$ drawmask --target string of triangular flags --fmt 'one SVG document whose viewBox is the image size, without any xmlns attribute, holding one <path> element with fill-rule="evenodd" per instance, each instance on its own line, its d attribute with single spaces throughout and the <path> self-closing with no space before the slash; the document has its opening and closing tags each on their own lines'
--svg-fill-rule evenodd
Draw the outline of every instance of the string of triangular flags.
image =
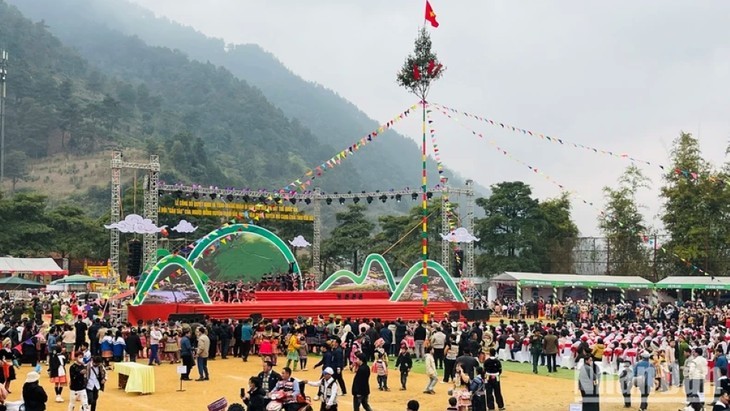
<svg viewBox="0 0 730 411">
<path fill-rule="evenodd" d="M 454 121 L 467 131 L 474 135 L 479 137 L 486 141 L 498 151 L 511 160 L 526 167 L 531 171 L 539 175 L 552 184 L 556 186 L 561 190 L 573 195 L 583 203 L 592 207 L 602 215 L 607 215 L 604 210 L 601 209 L 592 202 L 584 198 L 577 192 L 568 190 L 565 186 L 557 181 L 537 167 L 529 164 L 511 155 L 508 151 L 501 147 L 493 140 L 486 139 L 483 134 L 475 131 L 458 121 L 458 119 L 450 115 L 447 111 L 442 108 L 439 108 L 439 112 Z"/>
<path fill-rule="evenodd" d="M 436 163 L 439 176 L 439 182 L 442 186 L 446 184 L 446 178 L 444 175 L 444 169 L 440 154 L 440 150 L 436 138 L 436 133 L 434 121 L 431 115 L 432 111 L 429 107 L 426 110 L 426 118 L 433 151 L 434 155 L 434 159 Z M 448 196 L 448 192 L 442 192 L 442 204 L 445 209 L 450 233 L 458 227 L 453 208 Z"/>
<path fill-rule="evenodd" d="M 443 173 L 445 173 L 440 154 L 440 149 L 437 142 L 436 137 L 435 123 L 431 115 L 432 111 L 430 107 L 427 106 L 426 112 L 427 122 L 433 150 L 439 176 L 439 181 L 441 185 L 445 185 L 447 180 Z M 444 191 L 442 194 L 442 204 L 445 209 L 448 226 L 449 227 L 448 232 L 450 233 L 457 229 L 460 225 L 459 217 L 454 212 L 453 206 L 449 198 L 448 191 Z M 458 252 L 460 250 L 459 243 L 449 243 L 454 252 L 453 254 L 457 266 L 462 266 L 461 258 Z"/>
<path fill-rule="evenodd" d="M 419 105 L 415 104 L 404 111 L 395 116 L 355 142 L 339 152 L 326 161 L 315 167 L 307 170 L 303 176 L 293 181 L 281 189 L 280 193 L 288 193 L 293 194 L 301 190 L 306 190 L 311 185 L 313 180 L 339 165 L 346 159 L 354 154 L 360 149 L 373 141 L 380 135 L 391 128 L 398 122 L 408 116 Z"/>
<path fill-rule="evenodd" d="M 564 185 L 560 183 L 544 172 L 536 167 L 529 164 L 513 156 L 506 150 L 497 145 L 493 140 L 486 139 L 483 134 L 475 131 L 466 126 L 456 118 L 452 116 L 442 107 L 434 105 L 440 113 L 451 119 L 473 135 L 477 136 L 486 141 L 501 153 L 511 160 L 526 167 L 533 172 L 541 176 L 551 183 L 555 185 L 565 192 L 575 197 L 583 203 L 597 210 L 600 216 L 606 219 L 615 221 L 623 228 L 623 224 L 617 218 L 584 198 L 578 192 L 567 190 Z M 712 275 L 683 258 L 676 253 L 663 247 L 659 248 L 666 254 L 670 255 L 680 260 L 687 266 L 697 271 L 706 275 Z M 646 236 L 642 233 L 636 233 L 643 238 Z"/>
<path fill-rule="evenodd" d="M 673 257 L 679 260 L 687 267 L 692 269 L 692 272 L 696 271 L 704 275 L 713 275 L 708 272 L 697 266 L 688 260 L 682 257 L 675 252 L 668 250 L 664 245 L 656 244 L 654 239 L 650 235 L 644 234 L 639 234 L 643 242 L 648 245 L 665 254 Z"/>
<path fill-rule="evenodd" d="M 636 164 L 642 164 L 659 168 L 663 171 L 671 168 L 659 163 L 645 160 L 634 157 L 626 153 L 619 153 L 601 149 L 570 141 L 565 139 L 554 137 L 541 133 L 511 125 L 506 123 L 476 115 L 440 104 L 436 103 L 430 103 L 431 105 L 462 116 L 480 121 L 484 123 L 523 135 L 527 135 L 553 143 L 569 147 L 578 148 L 598 154 L 607 155 L 616 158 L 627 160 Z M 694 171 L 675 168 L 674 171 L 675 175 L 684 177 L 692 181 L 695 181 L 701 178 L 706 178 L 712 182 L 720 182 L 724 184 L 730 184 L 730 181 L 721 179 L 712 175 L 703 175 Z"/>
</svg>

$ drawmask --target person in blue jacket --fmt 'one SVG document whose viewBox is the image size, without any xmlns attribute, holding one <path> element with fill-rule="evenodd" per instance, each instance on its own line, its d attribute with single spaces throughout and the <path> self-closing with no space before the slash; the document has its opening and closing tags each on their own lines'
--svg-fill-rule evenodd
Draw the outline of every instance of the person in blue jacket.
<svg viewBox="0 0 730 411">
<path fill-rule="evenodd" d="M 241 346 L 242 344 L 241 353 L 241 357 L 243 362 L 247 362 L 250 351 L 252 346 L 253 334 L 253 328 L 251 324 L 251 318 L 245 320 L 241 328 Z"/>
</svg>

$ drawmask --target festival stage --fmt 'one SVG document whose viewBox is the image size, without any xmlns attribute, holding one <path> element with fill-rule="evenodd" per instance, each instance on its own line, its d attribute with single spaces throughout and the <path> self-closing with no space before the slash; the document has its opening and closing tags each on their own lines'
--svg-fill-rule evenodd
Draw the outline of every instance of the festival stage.
<svg viewBox="0 0 730 411">
<path fill-rule="evenodd" d="M 129 307 L 128 318 L 133 325 L 139 320 L 147 321 L 159 319 L 166 321 L 170 314 L 205 314 L 216 320 L 230 318 L 237 319 L 249 317 L 253 314 L 259 314 L 266 318 L 288 318 L 326 316 L 332 314 L 355 318 L 379 318 L 385 320 L 392 320 L 399 318 L 414 320 L 423 319 L 423 303 L 419 301 L 409 301 L 393 302 L 389 301 L 389 293 L 384 291 L 351 292 L 317 291 L 294 291 L 290 292 L 256 292 L 257 300 L 238 303 L 190 304 L 146 304 Z M 435 301 L 428 303 L 427 311 L 434 314 L 437 319 L 442 319 L 444 313 L 468 309 L 467 303 Z"/>
</svg>

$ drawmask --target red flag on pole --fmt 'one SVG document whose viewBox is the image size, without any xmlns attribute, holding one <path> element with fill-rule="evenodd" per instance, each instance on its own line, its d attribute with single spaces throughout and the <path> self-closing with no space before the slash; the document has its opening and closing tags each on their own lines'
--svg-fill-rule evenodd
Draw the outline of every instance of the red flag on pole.
<svg viewBox="0 0 730 411">
<path fill-rule="evenodd" d="M 431 26 L 435 28 L 439 27 L 439 24 L 435 17 L 437 17 L 431 6 L 429 1 L 427 0 L 426 3 L 425 16 L 425 20 L 429 22 Z"/>
</svg>

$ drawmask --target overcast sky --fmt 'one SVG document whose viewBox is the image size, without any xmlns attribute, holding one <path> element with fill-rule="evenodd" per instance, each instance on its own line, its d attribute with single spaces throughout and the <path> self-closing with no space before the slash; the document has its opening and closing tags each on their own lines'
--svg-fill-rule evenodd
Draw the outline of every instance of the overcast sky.
<svg viewBox="0 0 730 411">
<path fill-rule="evenodd" d="M 534 131 L 668 165 L 671 143 L 682 129 L 700 136 L 704 156 L 717 165 L 722 165 L 730 131 L 730 1 L 660 0 L 596 2 L 574 1 L 461 1 L 431 0 L 441 27 L 431 30 L 435 50 L 448 69 L 442 80 L 434 85 L 429 100 Z M 277 56 L 286 66 L 305 79 L 322 84 L 351 101 L 376 120 L 386 120 L 414 102 L 414 98 L 395 85 L 395 74 L 411 49 L 424 13 L 424 0 L 245 1 L 241 0 L 132 0 L 154 12 L 230 43 L 256 43 Z M 487 141 L 479 141 L 469 130 L 477 130 L 510 152 L 513 157 L 534 166 L 574 193 L 573 214 L 583 235 L 598 235 L 596 220 L 603 203 L 602 186 L 613 184 L 629 162 L 512 133 L 472 120 L 462 121 L 463 127 L 440 115 L 433 114 L 444 164 L 486 186 L 505 180 L 522 180 L 532 185 L 535 195 L 542 199 L 558 196 L 561 189 L 496 151 Z M 644 212 L 650 225 L 660 227 L 657 215 L 662 205 L 657 191 L 662 182 L 659 167 L 643 167 L 655 187 L 640 194 L 640 201 L 648 207 Z M 420 141 L 418 121 L 401 122 L 398 130 Z M 581 203 L 580 198 L 596 203 L 596 208 Z"/>
</svg>

